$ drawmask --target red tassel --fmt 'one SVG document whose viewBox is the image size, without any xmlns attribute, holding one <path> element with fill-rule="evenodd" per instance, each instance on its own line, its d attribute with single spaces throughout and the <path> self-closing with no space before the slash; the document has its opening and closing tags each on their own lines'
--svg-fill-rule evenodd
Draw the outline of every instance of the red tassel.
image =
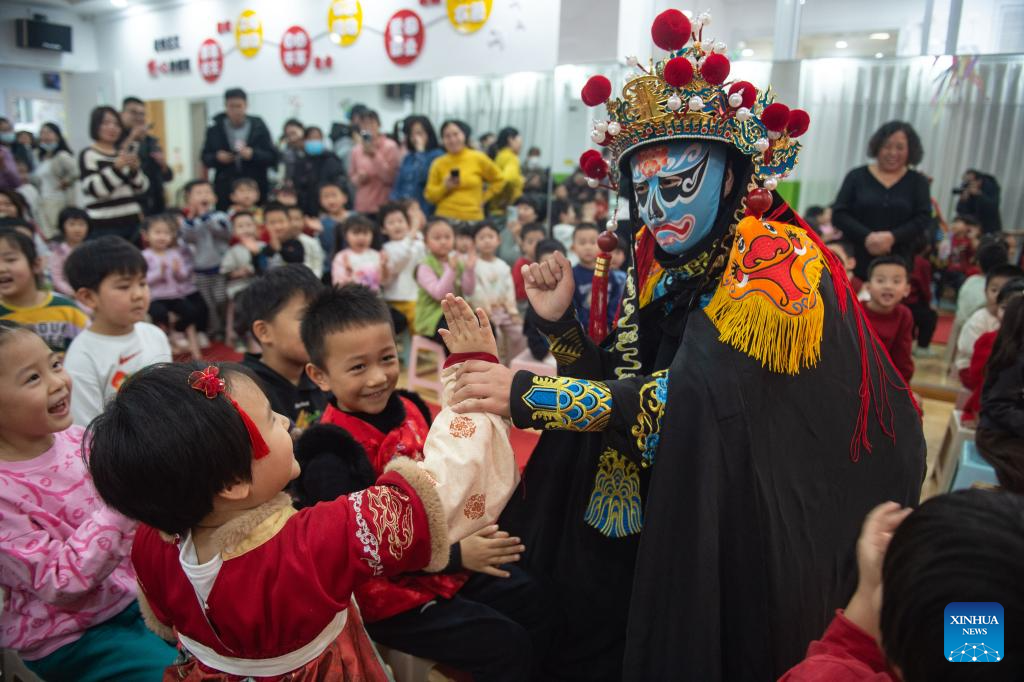
<svg viewBox="0 0 1024 682">
<path fill-rule="evenodd" d="M 807 232 L 807 236 L 821 251 L 828 267 L 841 314 L 846 315 L 849 310 L 851 301 L 856 323 L 861 363 L 861 380 L 859 391 L 860 404 L 855 428 L 850 447 L 850 460 L 855 463 L 859 461 L 861 448 L 870 453 L 872 448 L 868 434 L 868 419 L 874 398 L 874 412 L 883 433 L 895 442 L 894 411 L 884 387 L 875 387 L 870 369 L 868 349 L 870 345 L 876 370 L 888 385 L 908 393 L 915 410 L 921 415 L 921 410 L 911 389 L 905 382 L 895 382 L 886 375 L 883 360 L 878 351 L 880 346 L 887 362 L 893 366 L 887 350 L 881 342 L 870 344 L 865 334 L 867 328 L 869 336 L 877 341 L 877 337 L 851 287 L 843 264 L 801 217 L 790 210 L 787 204 L 783 204 L 771 214 L 770 220 L 777 220 L 785 213 Z"/>
</svg>

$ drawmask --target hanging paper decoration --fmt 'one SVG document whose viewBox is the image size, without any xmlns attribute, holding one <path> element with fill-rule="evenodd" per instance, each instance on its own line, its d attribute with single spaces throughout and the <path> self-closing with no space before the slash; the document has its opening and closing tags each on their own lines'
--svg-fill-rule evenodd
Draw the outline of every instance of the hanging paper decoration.
<svg viewBox="0 0 1024 682">
<path fill-rule="evenodd" d="M 242 55 L 248 58 L 254 57 L 259 51 L 263 42 L 263 31 L 262 22 L 254 10 L 244 10 L 236 23 L 235 31 L 236 43 Z"/>
<path fill-rule="evenodd" d="M 310 63 L 311 51 L 311 42 L 309 34 L 302 27 L 295 25 L 288 28 L 283 35 L 280 46 L 280 58 L 285 71 L 294 76 L 301 75 Z"/>
<path fill-rule="evenodd" d="M 343 47 L 348 47 L 355 43 L 361 33 L 363 18 L 361 3 L 357 0 L 336 0 L 329 5 L 328 18 L 328 30 L 331 41 Z"/>
<path fill-rule="evenodd" d="M 198 69 L 199 73 L 204 80 L 210 83 L 217 81 L 220 77 L 223 71 L 223 52 L 218 42 L 213 39 L 207 39 L 200 45 L 198 57 Z"/>
<path fill-rule="evenodd" d="M 388 20 L 384 35 L 385 49 L 390 60 L 398 66 L 406 66 L 412 63 L 421 53 L 425 39 L 423 24 L 419 16 L 411 10 L 399 10 Z"/>
<path fill-rule="evenodd" d="M 950 67 L 938 75 L 934 81 L 936 85 L 931 104 L 935 105 L 945 103 L 947 99 L 954 96 L 968 84 L 975 86 L 981 96 L 984 96 L 984 81 L 978 72 L 979 56 L 959 56 L 953 55 Z M 942 57 L 936 57 L 933 63 L 934 67 Z"/>
<path fill-rule="evenodd" d="M 477 31 L 484 26 L 491 13 L 493 0 L 447 0 L 447 9 L 449 20 L 457 32 L 468 35 Z"/>
</svg>

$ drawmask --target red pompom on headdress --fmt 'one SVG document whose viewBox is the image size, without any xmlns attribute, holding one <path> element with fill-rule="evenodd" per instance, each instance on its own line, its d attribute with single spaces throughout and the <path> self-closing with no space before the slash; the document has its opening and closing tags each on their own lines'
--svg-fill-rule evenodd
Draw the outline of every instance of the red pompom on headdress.
<svg viewBox="0 0 1024 682">
<path fill-rule="evenodd" d="M 212 400 L 223 394 L 240 416 L 247 431 L 252 449 L 253 459 L 259 459 L 269 454 L 269 449 L 258 428 L 248 415 L 234 399 L 226 393 L 226 383 L 219 375 L 219 368 L 211 365 L 204 370 L 193 371 L 188 378 L 188 382 L 191 387 L 201 393 L 208 399 Z"/>
<path fill-rule="evenodd" d="M 688 59 L 681 57 L 677 57 L 668 61 L 664 67 L 664 79 L 670 85 L 677 88 L 683 87 L 692 81 L 694 73 L 693 66 Z"/>
<path fill-rule="evenodd" d="M 584 86 L 581 93 L 581 97 L 584 103 L 588 106 L 595 106 L 605 102 L 610 98 L 612 88 L 609 79 L 604 76 L 596 75 L 590 78 Z"/>
<path fill-rule="evenodd" d="M 750 108 L 754 103 L 757 91 L 755 87 L 750 82 L 744 81 L 736 81 L 729 87 L 728 94 L 731 95 L 737 93 L 741 93 L 742 101 L 740 107 Z"/>
<path fill-rule="evenodd" d="M 765 108 L 761 116 L 761 121 L 768 130 L 774 132 L 782 132 L 786 127 L 789 120 L 790 110 L 786 105 L 779 103 L 773 103 Z"/>
<path fill-rule="evenodd" d="M 581 156 L 579 162 L 580 167 L 586 177 L 601 180 L 608 176 L 609 172 L 608 164 L 603 159 L 601 153 L 594 150 L 587 150 Z"/>
<path fill-rule="evenodd" d="M 707 82 L 716 85 L 721 85 L 727 79 L 731 67 L 728 58 L 721 54 L 713 53 L 706 57 L 701 68 L 701 74 Z"/>
<path fill-rule="evenodd" d="M 657 46 L 667 51 L 674 51 L 683 47 L 691 37 L 691 22 L 681 11 L 674 9 L 669 9 L 658 15 L 652 24 L 651 33 L 653 41 Z"/>
<path fill-rule="evenodd" d="M 798 137 L 804 134 L 809 129 L 810 118 L 808 113 L 801 109 L 795 109 L 790 112 L 786 128 L 789 137 L 794 138 Z"/>
</svg>

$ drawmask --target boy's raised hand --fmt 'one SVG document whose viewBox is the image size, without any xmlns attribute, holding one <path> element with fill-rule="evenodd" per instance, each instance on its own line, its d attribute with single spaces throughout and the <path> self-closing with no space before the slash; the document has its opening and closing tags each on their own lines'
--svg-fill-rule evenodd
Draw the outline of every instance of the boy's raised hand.
<svg viewBox="0 0 1024 682">
<path fill-rule="evenodd" d="M 475 313 L 464 299 L 448 293 L 442 301 L 442 309 L 449 329 L 438 330 L 450 353 L 488 353 L 497 357 L 497 347 L 487 315 L 482 308 L 478 308 Z"/>
</svg>

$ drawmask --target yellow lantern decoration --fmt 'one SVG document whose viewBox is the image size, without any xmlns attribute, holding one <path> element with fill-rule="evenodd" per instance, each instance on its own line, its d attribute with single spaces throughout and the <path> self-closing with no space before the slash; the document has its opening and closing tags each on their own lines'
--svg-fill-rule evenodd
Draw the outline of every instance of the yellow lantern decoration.
<svg viewBox="0 0 1024 682">
<path fill-rule="evenodd" d="M 361 33 L 363 21 L 363 14 L 360 0 L 335 0 L 329 5 L 328 16 L 328 32 L 331 41 L 342 47 L 348 47 L 355 43 Z"/>
<path fill-rule="evenodd" d="M 252 58 L 258 53 L 263 43 L 263 31 L 262 22 L 254 10 L 244 10 L 240 15 L 235 26 L 235 32 L 236 44 L 241 54 L 247 58 Z"/>
<path fill-rule="evenodd" d="M 485 25 L 491 13 L 493 0 L 447 0 L 447 11 L 450 22 L 457 32 L 467 35 L 476 32 Z"/>
</svg>

